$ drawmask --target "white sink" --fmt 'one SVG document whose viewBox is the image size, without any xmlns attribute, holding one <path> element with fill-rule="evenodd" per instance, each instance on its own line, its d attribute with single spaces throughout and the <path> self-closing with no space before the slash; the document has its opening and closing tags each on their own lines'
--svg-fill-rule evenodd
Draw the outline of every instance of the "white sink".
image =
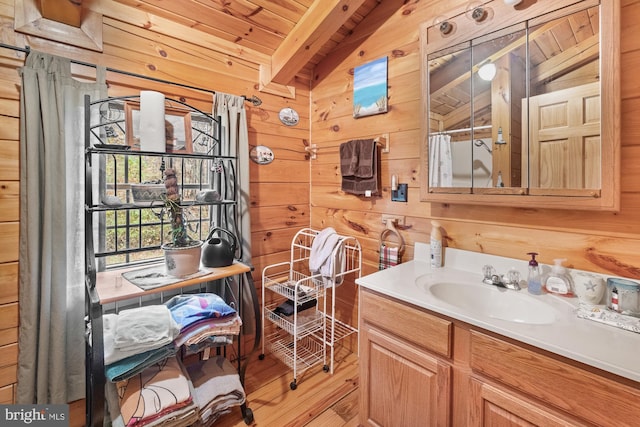
<svg viewBox="0 0 640 427">
<path fill-rule="evenodd" d="M 528 324 L 552 324 L 558 319 L 558 313 L 554 307 L 528 294 L 524 291 L 515 291 L 481 283 L 476 284 L 453 282 L 433 282 L 430 274 L 416 278 L 415 283 L 436 299 L 468 313 L 506 321 Z"/>
</svg>

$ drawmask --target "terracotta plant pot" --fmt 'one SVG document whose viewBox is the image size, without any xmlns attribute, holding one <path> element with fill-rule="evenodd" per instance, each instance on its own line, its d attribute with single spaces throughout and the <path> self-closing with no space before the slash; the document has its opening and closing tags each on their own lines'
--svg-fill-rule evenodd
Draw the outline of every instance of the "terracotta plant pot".
<svg viewBox="0 0 640 427">
<path fill-rule="evenodd" d="M 171 276 L 176 277 L 184 277 L 195 273 L 199 271 L 201 254 L 202 241 L 193 241 L 192 246 L 180 247 L 174 247 L 171 243 L 162 245 L 162 249 L 164 250 L 165 257 L 166 273 Z"/>
</svg>

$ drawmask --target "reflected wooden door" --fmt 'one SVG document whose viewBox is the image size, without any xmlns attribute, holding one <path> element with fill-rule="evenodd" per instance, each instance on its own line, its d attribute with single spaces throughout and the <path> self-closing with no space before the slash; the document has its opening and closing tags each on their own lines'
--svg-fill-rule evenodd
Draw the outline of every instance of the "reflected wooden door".
<svg viewBox="0 0 640 427">
<path fill-rule="evenodd" d="M 579 189 L 600 189 L 601 164 L 600 121 L 600 84 L 597 82 L 589 84 L 556 91 L 529 98 L 530 115 L 529 128 L 530 132 L 529 155 L 529 188 L 578 190 Z"/>
</svg>

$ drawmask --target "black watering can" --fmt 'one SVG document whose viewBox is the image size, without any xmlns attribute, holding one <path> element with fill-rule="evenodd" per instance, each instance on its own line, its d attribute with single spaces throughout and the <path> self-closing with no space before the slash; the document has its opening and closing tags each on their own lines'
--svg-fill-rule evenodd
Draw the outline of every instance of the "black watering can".
<svg viewBox="0 0 640 427">
<path fill-rule="evenodd" d="M 222 228 L 216 227 L 211 229 L 207 238 L 202 248 L 202 253 L 201 260 L 204 267 L 224 267 L 232 265 L 237 247 L 237 240 L 234 234 Z M 226 240 L 220 237 L 212 237 L 218 231 L 226 233 L 231 239 Z"/>
</svg>

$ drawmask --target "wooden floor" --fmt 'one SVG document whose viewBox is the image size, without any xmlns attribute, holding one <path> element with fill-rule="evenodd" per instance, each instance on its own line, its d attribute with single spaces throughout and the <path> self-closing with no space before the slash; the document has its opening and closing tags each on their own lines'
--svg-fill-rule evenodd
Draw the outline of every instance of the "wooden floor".
<svg viewBox="0 0 640 427">
<path fill-rule="evenodd" d="M 278 360 L 267 354 L 264 360 L 258 360 L 257 355 L 252 356 L 247 366 L 245 385 L 248 406 L 254 413 L 254 426 L 267 427 L 277 426 L 282 427 L 308 426 L 313 427 L 358 427 L 358 356 L 344 349 L 337 349 L 333 374 L 324 372 L 321 365 L 315 366 L 298 376 L 296 390 L 290 390 L 290 384 L 293 378 L 292 370 Z M 246 426 L 239 408 L 234 408 L 233 412 L 222 417 L 213 425 L 220 427 Z"/>
<path fill-rule="evenodd" d="M 357 355 L 344 348 L 337 347 L 333 375 L 323 371 L 321 364 L 313 367 L 298 376 L 296 391 L 289 388 L 294 374 L 286 365 L 268 354 L 260 361 L 257 353 L 247 358 L 245 385 L 248 407 L 253 411 L 254 419 L 253 426 L 266 427 L 295 427 L 299 426 L 320 427 L 358 427 L 358 360 Z M 246 427 L 240 409 L 236 406 L 231 413 L 220 418 L 213 426 L 217 427 Z M 70 427 L 85 427 L 84 399 L 70 404 Z"/>
</svg>

